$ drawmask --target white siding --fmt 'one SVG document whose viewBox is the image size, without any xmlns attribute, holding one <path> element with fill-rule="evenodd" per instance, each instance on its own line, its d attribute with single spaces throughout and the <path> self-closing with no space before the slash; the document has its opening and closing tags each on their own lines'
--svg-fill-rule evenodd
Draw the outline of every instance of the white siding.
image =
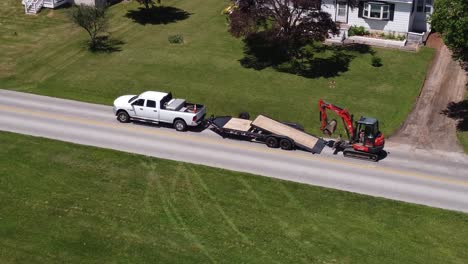
<svg viewBox="0 0 468 264">
<path fill-rule="evenodd" d="M 361 26 L 371 30 L 392 31 L 405 33 L 409 31 L 410 19 L 412 4 L 406 3 L 395 3 L 394 17 L 393 21 L 386 21 L 367 19 L 362 18 L 358 17 L 358 8 L 353 9 L 349 9 L 348 24 L 352 25 Z"/>
<path fill-rule="evenodd" d="M 386 2 L 397 3 L 407 3 L 412 4 L 413 2 L 413 0 L 386 0 Z"/>
<path fill-rule="evenodd" d="M 69 2 L 68 0 L 44 0 L 43 3 L 44 3 L 44 7 L 49 8 L 55 8 L 60 6 Z"/>
<path fill-rule="evenodd" d="M 336 1 L 334 0 L 322 0 L 321 9 L 324 12 L 326 12 L 330 14 L 334 22 L 336 17 L 336 15 L 335 17 L 336 11 Z"/>
<path fill-rule="evenodd" d="M 95 3 L 95 0 L 72 0 L 73 3 L 77 5 L 82 4 L 89 5 L 93 5 L 94 7 Z"/>
<path fill-rule="evenodd" d="M 70 0 L 70 2 L 77 5 L 82 4 L 94 6 L 104 6 L 106 4 L 106 0 Z"/>
</svg>

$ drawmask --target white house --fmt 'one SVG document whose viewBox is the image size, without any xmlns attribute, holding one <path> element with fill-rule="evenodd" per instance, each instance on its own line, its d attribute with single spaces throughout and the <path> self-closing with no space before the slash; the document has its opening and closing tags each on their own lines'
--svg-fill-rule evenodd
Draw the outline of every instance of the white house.
<svg viewBox="0 0 468 264">
<path fill-rule="evenodd" d="M 359 1 L 359 7 L 353 9 L 348 6 L 347 0 L 322 0 L 321 9 L 331 15 L 334 21 L 351 26 L 362 26 L 370 30 L 403 33 L 414 32 L 421 33 L 430 31 L 430 25 L 427 21 L 428 16 L 433 13 L 433 0 L 393 0 L 377 1 L 369 0 Z"/>
<path fill-rule="evenodd" d="M 65 4 L 84 4 L 96 6 L 102 6 L 106 4 L 108 0 L 22 0 L 23 6 L 24 4 L 25 12 L 28 14 L 34 14 L 40 11 L 43 7 L 48 8 L 56 8 Z"/>
</svg>

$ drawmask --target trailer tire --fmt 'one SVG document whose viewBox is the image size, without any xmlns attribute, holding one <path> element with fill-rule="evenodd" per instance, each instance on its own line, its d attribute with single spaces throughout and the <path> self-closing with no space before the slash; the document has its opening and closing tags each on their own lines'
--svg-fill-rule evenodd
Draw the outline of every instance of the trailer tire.
<svg viewBox="0 0 468 264">
<path fill-rule="evenodd" d="M 182 119 L 179 119 L 175 120 L 173 125 L 176 130 L 181 132 L 186 130 L 187 129 L 187 125 L 186 125 L 185 121 L 181 120 Z"/>
<path fill-rule="evenodd" d="M 239 118 L 242 119 L 246 119 L 246 120 L 250 119 L 250 114 L 247 112 L 242 112 L 239 114 Z"/>
<path fill-rule="evenodd" d="M 280 140 L 279 144 L 281 148 L 281 149 L 286 150 L 291 150 L 293 148 L 293 144 L 292 141 L 286 138 L 284 138 Z"/>
<path fill-rule="evenodd" d="M 278 148 L 279 146 L 279 144 L 277 138 L 271 136 L 266 138 L 265 143 L 268 147 L 273 148 Z"/>
</svg>

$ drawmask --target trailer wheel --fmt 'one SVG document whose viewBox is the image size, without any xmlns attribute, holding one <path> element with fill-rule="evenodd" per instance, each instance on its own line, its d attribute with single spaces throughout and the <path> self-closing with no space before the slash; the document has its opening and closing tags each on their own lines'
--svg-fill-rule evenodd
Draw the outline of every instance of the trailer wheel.
<svg viewBox="0 0 468 264">
<path fill-rule="evenodd" d="M 250 114 L 247 112 L 242 112 L 239 114 L 239 118 L 242 119 L 246 119 L 246 120 L 250 119 Z"/>
<path fill-rule="evenodd" d="M 281 148 L 281 149 L 286 150 L 291 150 L 293 147 L 293 143 L 288 139 L 285 138 L 281 139 L 279 144 Z"/>
<path fill-rule="evenodd" d="M 278 145 L 278 140 L 274 137 L 270 137 L 272 136 L 268 137 L 265 141 L 266 145 L 271 148 L 278 148 L 279 144 Z"/>
</svg>

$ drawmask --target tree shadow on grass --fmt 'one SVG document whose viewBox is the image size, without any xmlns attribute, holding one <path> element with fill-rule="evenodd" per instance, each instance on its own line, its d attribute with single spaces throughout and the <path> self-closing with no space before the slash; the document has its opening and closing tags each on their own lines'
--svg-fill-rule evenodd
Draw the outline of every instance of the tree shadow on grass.
<svg viewBox="0 0 468 264">
<path fill-rule="evenodd" d="M 458 121 L 457 126 L 457 130 L 462 131 L 468 131 L 468 99 L 458 102 L 450 102 L 447 107 L 447 108 L 441 111 L 441 114 L 443 114 L 450 118 L 451 118 Z"/>
<path fill-rule="evenodd" d="M 118 52 L 122 51 L 122 50 L 121 46 L 125 44 L 125 42 L 119 39 L 112 38 L 108 36 L 99 36 L 97 39 L 95 44 L 89 44 L 88 48 L 91 52 L 96 53 L 109 53 Z"/>
<path fill-rule="evenodd" d="M 361 54 L 368 54 L 375 55 L 375 51 L 373 50 L 371 46 L 365 44 L 351 43 L 342 46 L 342 49 L 348 51 L 357 52 Z"/>
<path fill-rule="evenodd" d="M 329 78 L 333 77 L 338 76 L 343 72 L 349 71 L 348 70 L 350 62 L 354 57 L 353 55 L 347 54 L 340 50 L 333 49 L 328 56 L 324 57 L 315 57 L 313 53 L 307 52 L 301 55 L 299 59 L 294 58 L 291 60 L 282 64 L 275 66 L 274 68 L 279 71 L 294 74 L 308 78 L 318 78 L 322 77 Z"/>
<path fill-rule="evenodd" d="M 241 59 L 239 61 L 242 66 L 246 68 L 252 68 L 256 70 L 260 70 L 264 69 L 268 67 L 274 67 L 278 65 L 288 61 L 290 58 L 286 49 L 285 49 L 283 44 L 276 40 L 270 35 L 266 32 L 258 32 L 260 33 L 253 34 L 243 39 L 244 45 L 244 57 Z"/>
<path fill-rule="evenodd" d="M 285 44 L 276 41 L 267 34 L 268 33 L 260 32 L 244 38 L 244 57 L 238 61 L 244 68 L 252 68 L 256 70 L 260 70 L 271 67 L 279 71 L 293 74 L 309 78 L 317 78 L 322 77 L 329 78 L 337 76 L 344 72 L 348 71 L 350 62 L 356 57 L 353 53 L 365 54 L 368 53 L 373 55 L 375 52 L 367 45 L 354 44 L 345 46 L 329 46 L 321 44 L 315 44 L 304 47 L 292 53 L 285 49 Z"/>
<path fill-rule="evenodd" d="M 125 16 L 133 20 L 133 21 L 142 25 L 151 24 L 151 25 L 166 24 L 173 23 L 179 21 L 184 20 L 190 17 L 191 13 L 189 13 L 181 9 L 169 6 L 155 6 L 148 9 L 140 7 L 138 10 L 129 10 Z"/>
</svg>

